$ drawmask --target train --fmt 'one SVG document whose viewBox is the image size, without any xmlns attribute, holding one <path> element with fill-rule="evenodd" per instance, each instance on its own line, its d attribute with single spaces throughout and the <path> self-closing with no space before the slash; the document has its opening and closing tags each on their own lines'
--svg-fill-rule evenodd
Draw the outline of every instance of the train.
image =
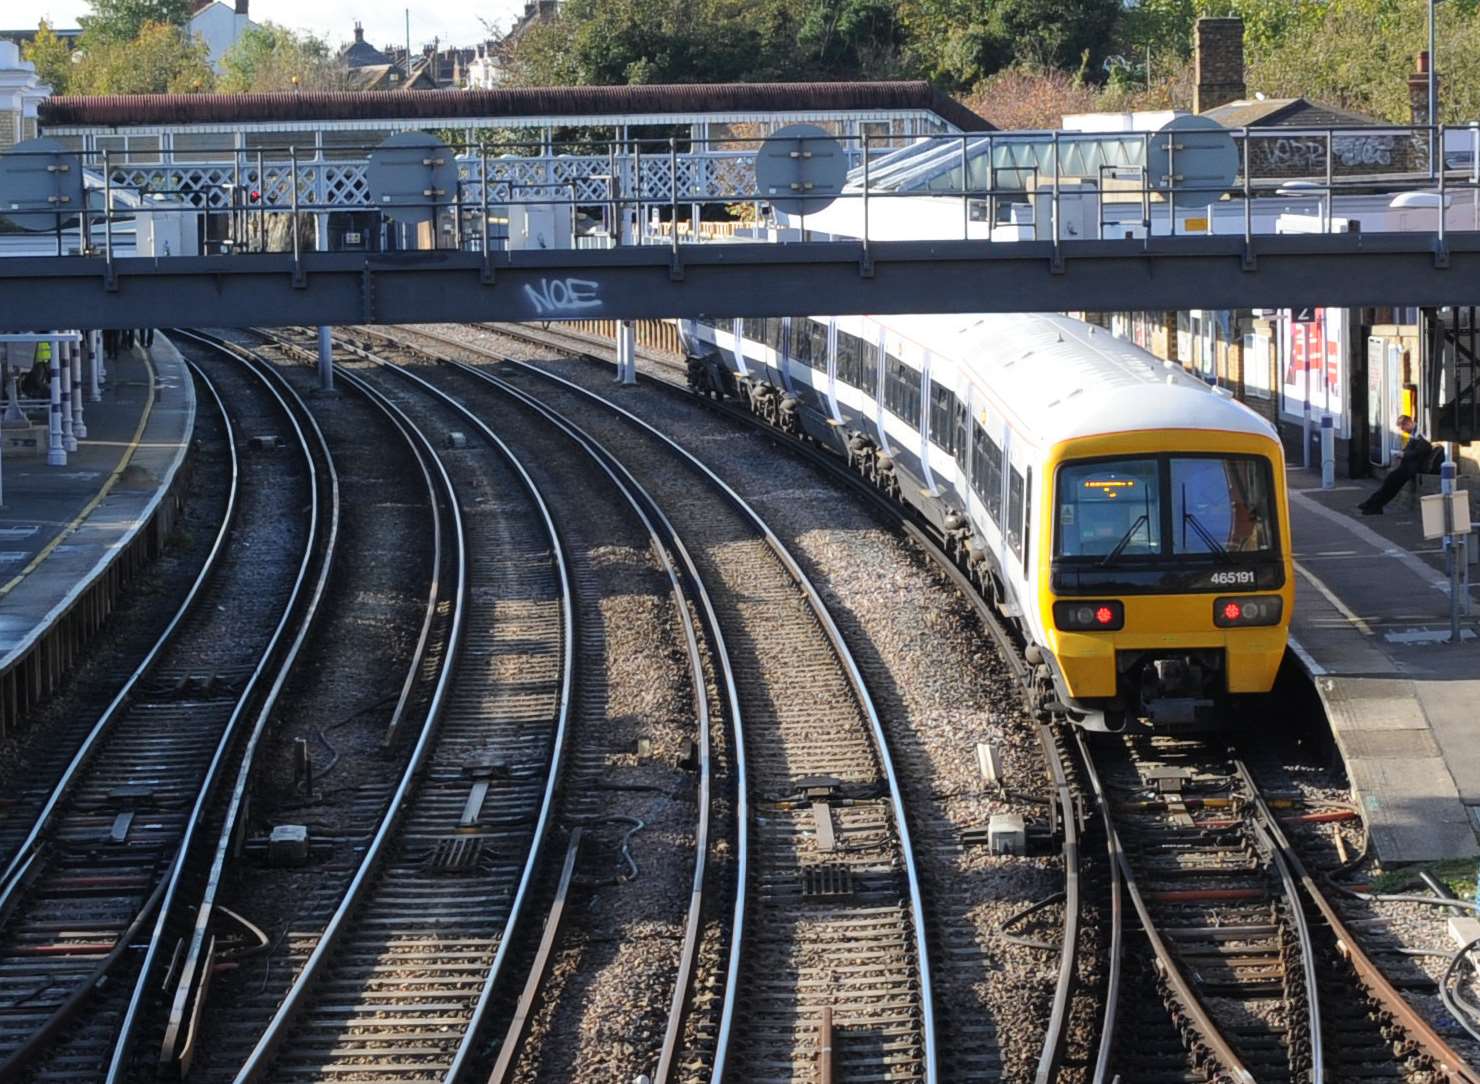
<svg viewBox="0 0 1480 1084">
<path fill-rule="evenodd" d="M 1194 731 L 1226 727 L 1273 686 L 1286 650 L 1295 593 L 1283 448 L 1273 426 L 1228 393 L 1086 322 L 1056 314 L 696 319 L 679 321 L 690 388 L 702 395 L 735 399 L 783 433 L 828 449 L 893 499 L 913 508 L 934 528 L 949 555 L 1017 634 L 1032 707 L 1090 730 Z"/>
</svg>

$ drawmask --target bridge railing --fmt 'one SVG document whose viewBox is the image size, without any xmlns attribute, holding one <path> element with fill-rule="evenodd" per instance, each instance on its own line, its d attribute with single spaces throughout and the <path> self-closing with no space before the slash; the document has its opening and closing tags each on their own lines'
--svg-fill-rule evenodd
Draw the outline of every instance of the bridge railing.
<svg viewBox="0 0 1480 1084">
<path fill-rule="evenodd" d="M 68 151 L 59 156 L 93 179 L 78 206 L 52 205 L 49 213 L 23 208 L 32 226 L 44 215 L 58 234 L 76 233 L 72 253 L 111 254 L 113 226 L 140 214 L 189 216 L 203 251 L 237 254 L 310 250 L 431 248 L 488 251 L 526 247 L 582 248 L 651 243 L 681 246 L 737 239 L 784 242 L 808 239 L 1018 241 L 1135 240 L 1182 234 L 1242 234 L 1246 240 L 1278 232 L 1429 232 L 1441 247 L 1447 232 L 1480 230 L 1480 127 L 1371 126 L 1229 130 L 1220 165 L 1180 171 L 1177 140 L 1157 154 L 1159 132 L 987 132 L 922 137 L 901 146 L 897 138 L 799 140 L 794 158 L 837 154 L 849 171 L 840 192 L 822 193 L 803 180 L 762 190 L 755 167 L 765 148 L 761 140 L 631 139 L 617 143 L 583 140 L 559 144 L 448 144 L 457 161 L 457 184 L 447 191 L 428 190 L 422 230 L 394 224 L 370 187 L 370 147 L 335 147 L 335 158 L 303 157 L 292 146 L 218 152 L 213 161 L 141 163 L 108 151 Z M 554 218 L 530 227 L 540 213 Z"/>
</svg>

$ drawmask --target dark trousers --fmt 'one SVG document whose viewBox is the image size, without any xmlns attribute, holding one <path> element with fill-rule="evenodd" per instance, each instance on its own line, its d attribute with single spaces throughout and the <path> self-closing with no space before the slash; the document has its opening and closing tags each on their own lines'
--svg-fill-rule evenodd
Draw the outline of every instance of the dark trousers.
<svg viewBox="0 0 1480 1084">
<path fill-rule="evenodd" d="M 1401 490 L 1404 485 L 1417 475 L 1418 471 L 1406 460 L 1402 461 L 1390 470 L 1379 489 L 1370 497 L 1362 503 L 1362 507 L 1374 510 L 1380 510 Z"/>
</svg>

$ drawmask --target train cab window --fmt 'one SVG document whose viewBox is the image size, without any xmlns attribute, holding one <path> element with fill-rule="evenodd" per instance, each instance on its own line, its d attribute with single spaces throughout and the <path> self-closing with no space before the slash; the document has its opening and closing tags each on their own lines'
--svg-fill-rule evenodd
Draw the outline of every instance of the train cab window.
<svg viewBox="0 0 1480 1084">
<path fill-rule="evenodd" d="M 1057 524 L 1056 555 L 1062 557 L 1128 557 L 1158 555 L 1162 552 L 1160 469 L 1157 459 L 1145 458 L 1072 463 L 1059 467 L 1057 485 Z"/>
<path fill-rule="evenodd" d="M 1207 554 L 1268 551 L 1273 547 L 1273 518 L 1268 462 L 1255 457 L 1172 457 L 1169 462 L 1172 551 L 1181 554 Z"/>
<path fill-rule="evenodd" d="M 956 419 L 959 404 L 953 390 L 933 382 L 931 386 L 930 436 L 931 442 L 954 456 L 958 451 L 957 439 L 958 433 Z"/>
<path fill-rule="evenodd" d="M 1025 501 L 1025 487 L 1023 475 L 1013 467 L 1009 469 L 1007 535 L 1009 546 L 1014 554 L 1021 558 L 1024 552 L 1023 546 L 1025 537 L 1024 523 Z"/>
<path fill-rule="evenodd" d="M 901 419 L 914 426 L 918 426 L 920 414 L 920 372 L 892 355 L 885 355 L 885 407 Z"/>
<path fill-rule="evenodd" d="M 972 488 L 983 503 L 988 515 L 994 523 L 1001 524 L 1002 449 L 981 425 L 974 424 L 974 444 L 972 460 Z"/>
</svg>

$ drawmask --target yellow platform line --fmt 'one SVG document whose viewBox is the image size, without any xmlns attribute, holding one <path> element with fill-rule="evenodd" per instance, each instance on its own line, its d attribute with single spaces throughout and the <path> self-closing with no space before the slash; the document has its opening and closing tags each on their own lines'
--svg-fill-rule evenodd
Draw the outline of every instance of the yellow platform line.
<svg viewBox="0 0 1480 1084">
<path fill-rule="evenodd" d="M 132 438 L 116 466 L 99 491 L 67 525 L 18 573 L 0 588 L 0 597 L 7 595 L 27 576 L 36 570 L 64 540 L 77 531 L 96 508 L 108 495 L 131 461 L 140 444 L 154 404 L 156 374 L 146 348 L 143 352 L 143 358 L 148 374 L 148 391 L 144 409 Z"/>
</svg>

